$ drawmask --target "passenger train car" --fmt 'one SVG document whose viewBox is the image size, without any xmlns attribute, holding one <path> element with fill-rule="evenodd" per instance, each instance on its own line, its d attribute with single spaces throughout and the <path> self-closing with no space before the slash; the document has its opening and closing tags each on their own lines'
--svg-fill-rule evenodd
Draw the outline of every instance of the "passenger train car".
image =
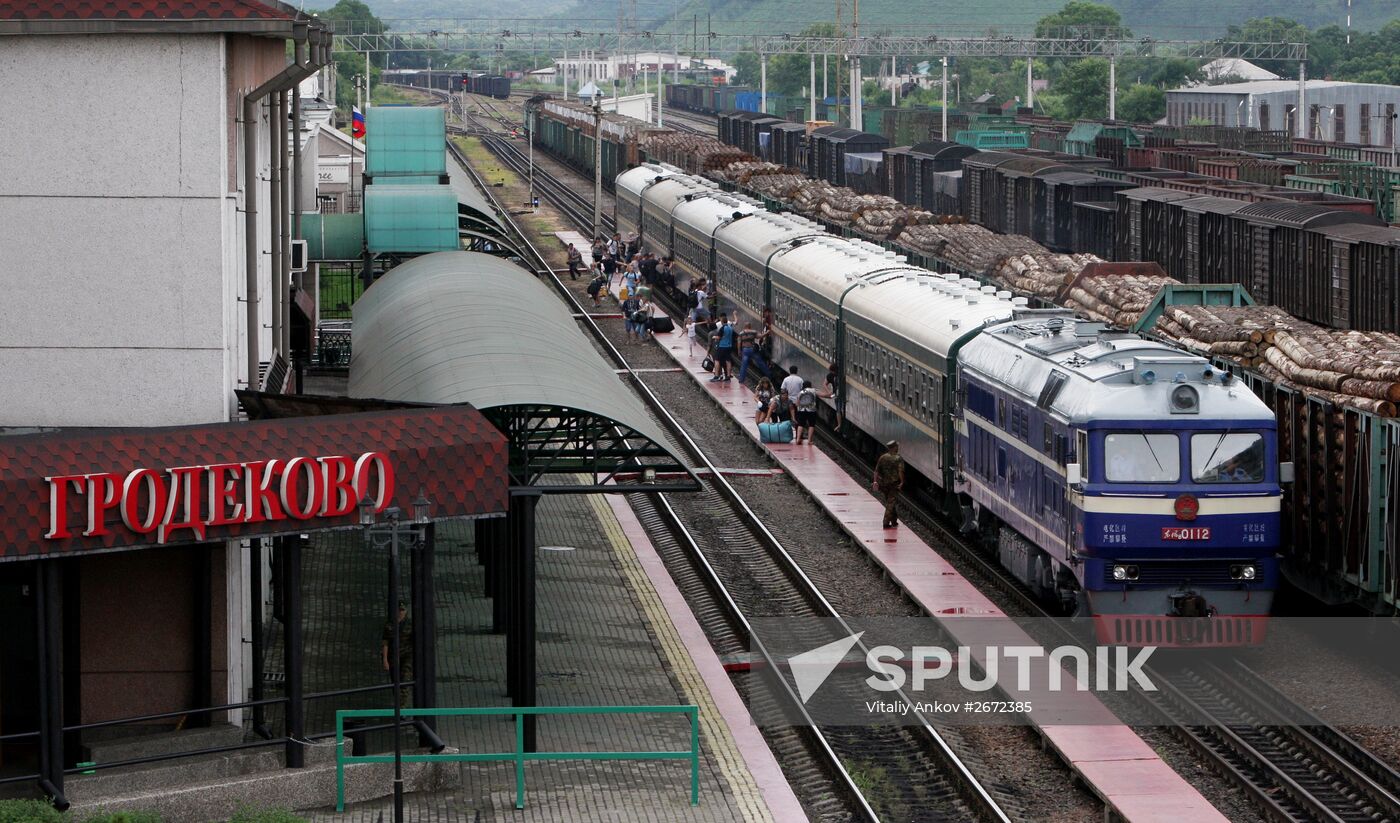
<svg viewBox="0 0 1400 823">
<path fill-rule="evenodd" d="M 638 234 L 646 249 L 674 256 L 679 271 L 711 280 L 721 311 L 755 321 L 772 307 L 773 363 L 815 378 L 837 364 L 836 410 L 872 443 L 897 439 L 907 462 L 981 533 L 1002 564 L 1028 585 L 1095 620 L 1101 641 L 1159 645 L 1246 645 L 1262 642 L 1277 576 L 1280 476 L 1273 414 L 1250 391 L 1211 369 L 1207 361 L 1138 336 L 1077 320 L 1065 310 L 1029 310 L 1024 299 L 955 275 L 933 274 L 874 244 L 832 236 L 804 217 L 772 213 L 672 167 L 646 163 L 616 177 L 618 231 Z"/>
</svg>

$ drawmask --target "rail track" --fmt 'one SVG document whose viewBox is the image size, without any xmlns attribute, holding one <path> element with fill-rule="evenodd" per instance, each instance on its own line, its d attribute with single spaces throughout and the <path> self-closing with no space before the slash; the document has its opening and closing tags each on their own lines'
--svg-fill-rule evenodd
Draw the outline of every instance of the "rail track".
<svg viewBox="0 0 1400 823">
<path fill-rule="evenodd" d="M 751 712 L 782 711 L 801 722 L 763 730 L 808 811 L 818 820 L 946 820 L 1011 821 L 1018 804 L 1003 792 L 985 789 L 956 747 L 909 705 L 919 724 L 899 727 L 823 726 L 812 721 L 776 659 L 753 633 L 748 617 L 754 615 L 817 618 L 846 623 L 701 448 L 614 346 L 524 234 L 511 223 L 534 259 L 526 262 L 551 281 L 599 347 L 628 378 L 677 451 L 705 470 L 699 494 L 628 496 L 720 654 L 755 654 L 754 667 L 774 674 L 774 688 L 748 694 Z M 580 198 L 566 196 L 567 184 L 544 182 L 541 192 L 581 226 L 591 222 L 591 201 L 586 219 L 580 212 Z M 518 146 L 498 135 L 481 135 L 487 148 L 509 167 L 523 175 L 526 161 Z M 877 798 L 852 775 L 857 763 L 882 775 Z M 551 178 L 536 167 L 536 185 Z M 746 691 L 746 678 L 738 678 L 739 689 Z"/>
<path fill-rule="evenodd" d="M 1400 773 L 1345 735 L 1310 714 L 1240 663 L 1197 663 L 1188 666 L 1158 665 L 1150 670 L 1161 691 L 1141 697 L 1174 731 L 1176 735 L 1222 776 L 1239 787 L 1269 820 L 1342 822 L 1400 820 Z M 967 542 L 933 514 L 929 500 L 910 497 L 903 504 L 947 547 L 973 566 L 980 577 L 1012 598 L 1032 617 L 1054 617 L 1034 595 L 1008 574 L 985 553 Z M 591 224 L 591 200 L 550 177 L 555 193 L 550 199 L 585 231 Z M 864 458 L 824 428 L 819 431 L 824 444 L 856 465 L 864 466 Z M 669 307 L 674 314 L 682 311 L 673 304 Z"/>
<path fill-rule="evenodd" d="M 1160 691 L 1137 694 L 1152 713 L 1217 773 L 1240 788 L 1267 819 L 1281 823 L 1355 823 L 1400 820 L 1400 773 L 1278 691 L 1239 661 L 1194 660 L 1184 665 L 1167 660 L 1146 670 Z M 902 511 L 940 538 L 940 543 L 973 566 L 977 575 L 1014 600 L 1032 617 L 1060 617 L 984 552 L 963 539 L 931 510 L 936 508 L 929 499 L 909 493 L 902 500 Z M 845 441 L 820 426 L 818 438 L 851 465 L 864 467 L 868 462 Z"/>
</svg>

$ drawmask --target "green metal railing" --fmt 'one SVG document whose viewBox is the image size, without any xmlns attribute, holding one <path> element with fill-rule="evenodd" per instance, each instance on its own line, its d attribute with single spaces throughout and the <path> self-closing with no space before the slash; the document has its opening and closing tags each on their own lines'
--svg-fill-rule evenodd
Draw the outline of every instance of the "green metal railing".
<svg viewBox="0 0 1400 823">
<path fill-rule="evenodd" d="M 403 763 L 514 761 L 516 776 L 516 809 L 525 807 L 525 762 L 530 761 L 615 760 L 691 760 L 691 805 L 699 804 L 699 760 L 700 756 L 698 710 L 694 705 L 669 706 L 576 706 L 401 709 L 401 715 L 406 719 L 421 717 L 454 717 L 513 716 L 515 721 L 515 748 L 509 752 L 430 754 L 402 755 Z M 524 721 L 525 715 L 591 715 L 596 714 L 685 714 L 690 718 L 691 746 L 689 751 L 596 752 L 526 752 Z M 346 755 L 344 751 L 344 720 L 355 718 L 393 718 L 394 709 L 365 709 L 361 710 L 337 710 L 336 717 L 337 812 L 343 812 L 345 807 L 345 765 L 359 763 L 394 763 L 394 754 L 366 755 Z"/>
</svg>

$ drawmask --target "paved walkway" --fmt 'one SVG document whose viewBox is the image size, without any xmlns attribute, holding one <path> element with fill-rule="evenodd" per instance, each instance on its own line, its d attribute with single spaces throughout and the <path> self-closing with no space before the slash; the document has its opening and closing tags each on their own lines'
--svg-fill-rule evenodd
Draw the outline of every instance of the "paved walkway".
<svg viewBox="0 0 1400 823">
<path fill-rule="evenodd" d="M 547 497 L 538 510 L 539 698 L 543 705 L 666 704 L 696 703 L 702 710 L 701 804 L 690 807 L 688 761 L 536 763 L 526 766 L 527 809 L 514 810 L 514 773 L 512 764 L 464 764 L 461 787 L 447 792 L 409 794 L 409 820 L 721 821 L 791 819 L 772 814 L 743 759 L 731 732 L 608 504 L 596 497 Z M 307 691 L 312 692 L 383 683 L 379 646 L 385 603 L 385 559 L 367 553 L 357 532 L 322 535 L 305 552 Z M 438 526 L 439 702 L 445 706 L 508 706 L 504 688 L 505 638 L 490 632 L 491 602 L 483 597 L 483 572 L 476 560 L 471 523 L 459 521 Z M 538 727 L 540 751 L 688 750 L 689 726 L 684 716 L 542 717 Z M 506 751 L 513 747 L 513 724 L 505 719 L 453 719 L 439 725 L 442 737 L 463 752 Z M 384 706 L 388 692 L 311 704 L 307 728 L 333 727 L 333 709 Z M 341 816 L 328 809 L 311 816 L 318 821 L 373 821 L 392 807 L 388 801 L 357 804 Z M 280 646 L 269 650 L 270 670 L 280 662 Z M 389 750 L 389 739 L 381 734 L 370 748 Z"/>
</svg>

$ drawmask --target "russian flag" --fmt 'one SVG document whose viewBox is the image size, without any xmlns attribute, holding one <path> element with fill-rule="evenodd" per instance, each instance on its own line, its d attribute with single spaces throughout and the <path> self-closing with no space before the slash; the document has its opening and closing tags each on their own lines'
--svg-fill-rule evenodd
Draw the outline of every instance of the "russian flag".
<svg viewBox="0 0 1400 823">
<path fill-rule="evenodd" d="M 352 107 L 352 136 L 357 139 L 363 139 L 366 135 L 364 114 L 357 107 Z"/>
</svg>

